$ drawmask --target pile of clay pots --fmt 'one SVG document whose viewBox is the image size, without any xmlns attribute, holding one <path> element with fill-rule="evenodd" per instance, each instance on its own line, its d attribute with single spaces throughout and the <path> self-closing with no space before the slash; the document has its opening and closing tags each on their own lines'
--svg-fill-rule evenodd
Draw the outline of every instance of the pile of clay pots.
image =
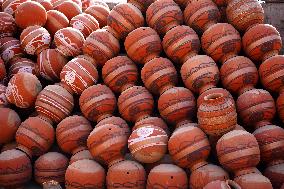
<svg viewBox="0 0 284 189">
<path fill-rule="evenodd" d="M 281 126 L 284 121 L 284 56 L 279 54 L 283 44 L 279 33 L 273 26 L 264 23 L 264 12 L 260 3 L 256 0 L 133 0 L 116 5 L 111 11 L 106 3 L 100 0 L 0 0 L 0 85 L 0 188 L 21 188 L 30 182 L 35 182 L 44 188 L 91 189 L 119 189 L 188 189 L 284 189 L 284 131 Z"/>
</svg>

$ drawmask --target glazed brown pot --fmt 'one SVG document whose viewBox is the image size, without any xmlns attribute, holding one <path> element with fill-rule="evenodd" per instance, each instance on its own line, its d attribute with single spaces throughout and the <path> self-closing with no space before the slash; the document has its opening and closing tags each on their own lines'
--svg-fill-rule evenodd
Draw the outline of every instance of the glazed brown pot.
<svg viewBox="0 0 284 189">
<path fill-rule="evenodd" d="M 240 176 L 235 178 L 234 180 L 241 188 L 248 189 L 252 189 L 256 188 L 261 189 L 273 189 L 272 185 L 269 179 L 259 173 L 252 173 L 243 175 Z"/>
<path fill-rule="evenodd" d="M 281 93 L 278 98 L 276 103 L 277 107 L 277 111 L 279 116 L 283 123 L 284 121 L 284 93 Z"/>
<path fill-rule="evenodd" d="M 164 130 L 167 134 L 169 137 L 171 134 L 167 125 L 164 120 L 158 117 L 148 117 L 146 118 L 145 118 L 136 122 L 132 129 L 132 131 L 133 131 L 139 128 L 149 125 L 153 125 L 159 127 Z"/>
<path fill-rule="evenodd" d="M 241 187 L 235 182 L 231 180 L 221 181 L 219 180 L 215 180 L 217 181 L 213 181 L 207 184 L 204 188 L 205 189 L 241 189 Z"/>
<path fill-rule="evenodd" d="M 147 183 L 147 189 L 154 189 L 158 187 L 163 188 L 172 188 L 187 189 L 188 187 L 188 181 L 186 173 L 184 170 L 177 166 L 172 164 L 162 164 L 153 168 L 150 172 L 148 176 Z"/>
<path fill-rule="evenodd" d="M 208 56 L 210 56 L 217 62 L 221 61 L 219 62 L 223 63 L 229 59 L 235 56 L 240 52 L 242 44 L 241 39 L 241 37 L 239 33 L 232 25 L 225 23 L 219 23 L 214 25 L 208 29 L 204 32 L 201 38 L 202 47 Z"/>
<path fill-rule="evenodd" d="M 168 31 L 176 26 L 181 25 L 183 22 L 183 15 L 181 10 L 177 4 L 172 0 L 164 0 L 162 1 L 156 1 L 151 4 L 148 8 L 146 12 L 146 16 L 147 24 L 152 28 L 158 32 L 161 36 L 165 35 Z"/>
<path fill-rule="evenodd" d="M 82 116 L 79 116 L 75 115 L 66 118 L 59 123 L 56 129 L 56 136 L 57 142 L 62 151 L 66 153 L 73 154 L 74 154 L 82 150 L 88 149 L 87 148 L 87 139 L 92 130 L 92 127 L 90 123 L 87 119 Z"/>
<path fill-rule="evenodd" d="M 272 162 L 264 171 L 263 174 L 270 180 L 272 184 L 274 189 L 282 189 L 281 186 L 284 182 L 284 164 L 283 160 L 279 160 L 281 161 Z"/>
<path fill-rule="evenodd" d="M 137 162 L 133 161 L 126 160 L 117 163 L 110 167 L 108 170 L 106 179 L 107 183 L 107 188 L 110 189 L 125 188 L 140 189 L 144 189 L 146 186 L 146 178 L 147 176 L 143 166 Z"/>
<path fill-rule="evenodd" d="M 154 58 L 159 57 L 160 54 L 162 50 L 161 40 L 159 36 L 155 30 L 149 27 L 141 27 L 136 29 L 129 33 L 125 40 L 124 45 L 128 56 L 135 62 L 141 64 L 145 64 L 149 61 Z"/>
<path fill-rule="evenodd" d="M 99 23 L 100 28 L 102 28 L 107 25 L 107 18 L 109 14 L 110 10 L 108 6 L 109 5 L 105 6 L 99 4 L 95 4 L 93 5 L 88 7 L 84 12 L 93 16 Z"/>
<path fill-rule="evenodd" d="M 282 43 L 280 35 L 276 28 L 271 25 L 267 24 L 258 24 L 248 29 L 244 35 L 243 36 L 242 40 L 243 48 L 248 57 L 254 61 L 264 61 L 270 57 L 273 56 L 278 55 L 282 47 Z"/>
<path fill-rule="evenodd" d="M 152 93 L 156 95 L 160 94 L 160 95 L 164 93 L 167 90 L 174 87 L 178 82 L 178 77 L 177 72 L 174 66 L 171 61 L 165 58 L 155 58 L 151 60 L 145 65 L 144 66 L 141 71 L 141 78 L 146 88 Z"/>
<path fill-rule="evenodd" d="M 127 0 L 127 2 L 133 4 L 135 6 L 144 14 L 149 6 L 154 2 L 157 0 Z"/>
<path fill-rule="evenodd" d="M 188 59 L 182 66 L 180 71 L 183 82 L 187 88 L 196 93 L 200 94 L 209 89 L 214 87 L 218 84 L 219 80 L 219 70 L 217 65 L 211 57 L 204 55 L 197 55 Z"/>
<path fill-rule="evenodd" d="M 94 160 L 94 159 L 91 154 L 89 150 L 84 150 L 80 151 L 72 155 L 72 157 L 70 159 L 69 164 L 71 164 L 77 161 L 86 159 L 93 160 Z"/>
</svg>

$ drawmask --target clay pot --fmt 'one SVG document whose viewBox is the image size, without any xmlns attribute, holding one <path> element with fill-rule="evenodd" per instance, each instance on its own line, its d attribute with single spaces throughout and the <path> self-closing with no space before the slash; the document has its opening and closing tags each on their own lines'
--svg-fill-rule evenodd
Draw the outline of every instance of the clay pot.
<svg viewBox="0 0 284 189">
<path fill-rule="evenodd" d="M 74 17 L 82 13 L 82 7 L 76 3 L 70 0 L 66 0 L 68 1 L 65 1 L 57 6 L 54 6 L 54 9 L 64 14 L 68 19 L 69 20 L 70 20 Z"/>
<path fill-rule="evenodd" d="M 182 79 L 186 87 L 192 91 L 200 94 L 209 89 L 214 87 L 218 84 L 219 80 L 219 71 L 218 67 L 212 58 L 208 56 L 204 55 L 196 55 L 196 56 L 189 58 L 182 66 L 180 71 Z"/>
<path fill-rule="evenodd" d="M 107 188 L 109 189 L 122 188 L 143 189 L 146 187 L 146 173 L 143 166 L 137 162 L 133 161 L 126 160 L 117 163 L 110 167 L 108 170 L 106 179 L 107 183 Z"/>
<path fill-rule="evenodd" d="M 19 59 L 17 58 L 22 57 L 24 56 L 24 52 L 22 48 L 21 47 L 20 42 L 18 39 L 11 37 L 3 37 L 5 38 L 0 38 L 0 55 L 3 61 L 6 63 L 12 60 Z"/>
<path fill-rule="evenodd" d="M 258 81 L 258 71 L 254 63 L 248 58 L 241 56 L 237 56 L 230 59 L 223 64 L 220 70 L 220 73 L 223 86 L 228 90 L 233 93 L 238 93 L 239 95 L 246 91 L 251 89 L 254 88 Z"/>
<path fill-rule="evenodd" d="M 176 26 L 167 32 L 163 39 L 163 48 L 168 57 L 176 63 L 181 64 L 182 64 L 191 57 L 197 55 L 201 47 L 199 38 L 195 31 L 189 27 L 187 26 Z"/>
<path fill-rule="evenodd" d="M 2 11 L 11 15 L 15 15 L 14 14 L 19 5 L 23 3 L 29 1 L 27 0 L 4 0 L 6 1 L 2 0 L 4 1 L 1 3 L 2 10 L 1 8 Z"/>
<path fill-rule="evenodd" d="M 175 87 L 168 90 L 161 95 L 158 101 L 158 109 L 162 118 L 166 120 L 169 123 L 178 127 L 183 124 L 191 121 L 193 118 L 196 112 L 196 103 L 195 98 L 191 91 L 185 88 L 181 87 Z"/>
<path fill-rule="evenodd" d="M 65 179 L 65 172 L 68 166 L 68 158 L 66 158 L 63 154 L 55 152 L 49 152 L 41 156 L 35 161 L 34 168 L 34 173 L 36 182 L 40 184 L 53 180 L 59 183 L 64 183 Z"/>
<path fill-rule="evenodd" d="M 49 11 L 53 9 L 53 6 L 50 0 L 33 0 L 39 3 L 44 7 L 46 11 Z"/>
<path fill-rule="evenodd" d="M 84 44 L 83 51 L 83 53 L 92 57 L 98 65 L 102 67 L 108 60 L 118 55 L 120 49 L 120 45 L 118 40 L 109 32 L 105 29 L 99 29 L 89 35 L 86 40 Z"/>
<path fill-rule="evenodd" d="M 144 18 L 140 10 L 133 5 L 129 3 L 120 3 L 115 6 L 110 12 L 108 17 L 107 18 L 107 25 L 111 27 L 113 30 L 116 38 L 124 40 L 129 33 L 137 28 L 144 26 Z"/>
<path fill-rule="evenodd" d="M 281 161 L 275 162 L 268 166 L 263 173 L 265 177 L 266 176 L 269 179 L 272 184 L 274 189 L 282 189 L 281 186 L 284 182 L 284 164 L 283 160 Z"/>
<path fill-rule="evenodd" d="M 47 20 L 45 26 L 45 27 L 53 37 L 58 30 L 65 28 L 69 26 L 69 21 L 67 17 L 62 13 L 56 10 L 49 10 L 47 13 Z"/>
<path fill-rule="evenodd" d="M 89 7 L 84 11 L 86 14 L 90 14 L 92 16 L 98 21 L 100 28 L 102 28 L 107 25 L 107 18 L 109 14 L 110 10 L 108 6 L 106 6 L 95 4 L 97 5 L 93 5 Z"/>
<path fill-rule="evenodd" d="M 125 120 L 121 119 L 123 118 L 111 116 L 106 118 L 105 118 L 100 121 L 95 127 L 98 127 L 103 126 L 109 124 L 117 125 L 119 127 L 124 128 L 125 132 L 128 133 L 129 131 L 129 127 Z"/>
<path fill-rule="evenodd" d="M 35 108 L 38 114 L 42 117 L 48 120 L 48 121 L 57 123 L 59 122 L 69 115 L 70 115 L 73 109 L 74 105 L 74 101 L 73 97 L 67 90 L 62 87 L 58 85 L 49 85 L 43 89 L 39 94 L 37 97 L 36 103 L 35 104 Z"/>
<path fill-rule="evenodd" d="M 243 175 L 240 176 L 235 178 L 234 180 L 241 188 L 248 189 L 252 189 L 256 188 L 261 189 L 273 189 L 272 185 L 269 179 L 259 173 L 252 173 Z"/>
<path fill-rule="evenodd" d="M 273 56 L 278 55 L 282 47 L 282 43 L 280 35 L 276 28 L 271 25 L 267 24 L 259 24 L 254 26 L 247 30 L 242 39 L 243 48 L 248 57 L 254 61 L 264 61 L 269 58 Z"/>
<path fill-rule="evenodd" d="M 283 123 L 284 121 L 284 93 L 282 93 L 278 98 L 276 103 L 277 107 L 277 111 L 279 116 Z"/>
<path fill-rule="evenodd" d="M 9 150 L 5 151 L 0 154 L 0 171 L 1 169 L 0 185 L 6 188 L 13 188 L 22 187 L 25 183 L 29 182 L 32 177 L 32 167 L 31 162 L 27 155 L 23 152 L 15 149 L 13 150 Z"/>
<path fill-rule="evenodd" d="M 210 0 L 200 0 L 196 1 L 189 1 L 184 11 L 184 17 L 186 24 L 192 28 L 200 34 L 204 32 L 211 26 L 219 22 L 221 16 L 218 8 L 214 2 Z"/>
<path fill-rule="evenodd" d="M 94 159 L 91 154 L 89 150 L 84 150 L 80 151 L 72 155 L 71 159 L 70 157 L 70 161 L 69 163 L 70 165 L 75 162 L 81 160 L 87 159 L 90 160 L 94 160 Z"/>
<path fill-rule="evenodd" d="M 19 116 L 14 110 L 7 108 L 0 108 L 0 130 L 1 130 L 0 135 L 0 145 L 10 142 L 14 139 L 15 134 L 18 128 L 21 123 L 21 120 Z"/>
<path fill-rule="evenodd" d="M 153 189 L 158 187 L 165 188 L 172 188 L 187 189 L 188 187 L 188 181 L 187 176 L 185 171 L 179 167 L 175 165 L 169 164 L 162 164 L 153 168 L 150 172 L 148 176 L 147 183 L 147 189 Z"/>
<path fill-rule="evenodd" d="M 135 85 L 138 79 L 138 70 L 134 62 L 126 56 L 118 56 L 116 57 L 111 59 L 106 62 L 102 69 L 102 77 L 104 81 L 104 82 L 112 91 L 116 93 L 120 93 L 126 89 Z"/>
<path fill-rule="evenodd" d="M 275 115 L 276 111 L 274 100 L 270 93 L 264 90 L 260 89 L 253 89 L 244 93 L 238 97 L 237 102 L 237 111 L 244 124 L 248 126 L 256 126 L 262 122 L 264 121 L 269 122 L 271 122 Z"/>
<path fill-rule="evenodd" d="M 84 187 L 86 186 L 94 188 L 104 188 L 105 178 L 105 171 L 101 165 L 92 160 L 79 160 L 69 165 L 66 171 L 65 178 L 65 185 L 66 189 L 76 189 L 79 187 Z"/>
<path fill-rule="evenodd" d="M 151 60 L 145 65 L 144 66 L 141 71 L 141 78 L 146 88 L 152 93 L 156 95 L 162 94 L 167 90 L 174 87 L 178 82 L 178 77 L 177 72 L 174 66 L 171 61 L 166 58 L 155 58 Z"/>
<path fill-rule="evenodd" d="M 18 58 L 20 59 L 10 61 L 9 74 L 9 78 L 12 78 L 15 74 L 24 72 L 33 74 L 33 75 L 37 76 L 39 75 L 37 70 L 36 65 L 32 60 L 25 58 Z"/>
<path fill-rule="evenodd" d="M 7 87 L 1 84 L 0 85 L 0 108 L 4 108 L 9 106 L 9 104 L 5 94 L 6 93 L 6 89 Z"/>
<path fill-rule="evenodd" d="M 14 104 L 18 107 L 21 108 L 26 108 L 31 107 L 34 105 L 37 96 L 42 89 L 42 86 L 40 82 L 37 78 L 37 77 L 32 74 L 25 72 L 21 72 L 23 73 L 18 73 L 11 78 L 8 84 L 8 86 L 6 90 L 6 96 L 9 103 Z"/>
<path fill-rule="evenodd" d="M 82 150 L 88 149 L 87 148 L 87 139 L 92 130 L 92 127 L 90 123 L 87 119 L 82 116 L 79 116 L 75 115 L 66 118 L 59 123 L 56 129 L 56 136 L 57 142 L 62 151 L 66 152 L 64 153 L 74 154 Z"/>
<path fill-rule="evenodd" d="M 162 129 L 153 125 L 149 125 L 137 129 L 133 131 L 128 140 L 128 147 L 133 157 L 138 161 L 144 163 L 153 163 L 159 161 L 165 154 L 167 150 L 168 137 L 165 131 Z"/>
<path fill-rule="evenodd" d="M 259 24 L 263 24 L 264 22 L 264 11 L 259 1 L 255 0 L 230 0 L 227 6 L 226 11 L 228 21 L 238 30 L 242 32 L 244 32 L 249 28 L 254 25 Z"/>
<path fill-rule="evenodd" d="M 54 36 L 54 40 L 57 48 L 55 49 L 63 55 L 66 56 L 73 56 L 73 57 L 78 55 L 81 54 L 83 45 L 85 41 L 83 34 L 78 30 L 70 27 L 66 27 L 68 28 L 64 28 L 57 31 Z"/>
<path fill-rule="evenodd" d="M 118 99 L 118 109 L 120 114 L 126 121 L 135 122 L 136 122 L 144 118 L 148 117 L 152 114 L 154 107 L 154 103 L 153 96 L 148 92 L 146 88 L 139 86 L 134 86 L 122 92 Z"/>
<path fill-rule="evenodd" d="M 241 189 L 241 187 L 235 182 L 231 180 L 221 181 L 219 180 L 215 180 L 217 181 L 213 181 L 207 184 L 204 188 L 205 189 Z"/>
<path fill-rule="evenodd" d="M 79 101 L 80 107 L 81 110 L 85 117 L 91 121 L 99 122 L 101 120 L 112 115 L 116 108 L 116 98 L 112 91 L 106 86 L 104 85 L 99 84 L 90 87 L 85 90 L 80 97 Z"/>
<path fill-rule="evenodd" d="M 156 126 L 162 129 L 166 132 L 169 137 L 171 134 L 167 125 L 164 120 L 158 117 L 147 117 L 147 118 L 137 121 L 133 127 L 132 130 L 133 131 L 137 129 L 145 126 L 152 125 Z"/>
<path fill-rule="evenodd" d="M 9 14 L 4 12 L 0 12 L 0 38 L 7 37 L 11 37 L 15 34 L 17 30 L 17 26 L 16 25 L 15 20 L 12 15 Z"/>
<path fill-rule="evenodd" d="M 70 21 L 70 26 L 81 31 L 85 38 L 89 36 L 92 32 L 98 29 L 99 29 L 99 24 L 97 20 L 92 16 L 88 14 L 84 13 L 83 13 L 73 17 Z"/>
<path fill-rule="evenodd" d="M 221 61 L 219 62 L 223 63 L 227 61 L 229 59 L 235 56 L 240 52 L 241 48 L 241 37 L 239 33 L 232 25 L 225 23 L 219 23 L 214 25 L 204 32 L 201 38 L 202 47 L 208 56 L 210 56 L 217 62 Z"/>
<path fill-rule="evenodd" d="M 162 1 L 156 1 L 151 4 L 148 8 L 146 12 L 146 16 L 147 24 L 152 28 L 158 32 L 161 36 L 165 35 L 169 30 L 183 23 L 183 15 L 181 10 L 177 4 L 172 0 L 164 0 Z"/>
</svg>

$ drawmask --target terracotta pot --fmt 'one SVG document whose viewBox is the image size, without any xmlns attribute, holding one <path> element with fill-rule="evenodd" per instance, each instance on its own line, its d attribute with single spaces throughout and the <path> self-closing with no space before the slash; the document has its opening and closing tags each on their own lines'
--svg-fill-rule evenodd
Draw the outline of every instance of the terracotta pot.
<svg viewBox="0 0 284 189">
<path fill-rule="evenodd" d="M 106 62 L 102 69 L 102 77 L 104 81 L 104 82 L 112 91 L 116 93 L 120 93 L 130 87 L 134 86 L 136 83 L 138 79 L 138 70 L 134 62 L 126 56 L 118 56 L 111 59 Z"/>
<path fill-rule="evenodd" d="M 151 60 L 155 58 L 159 57 L 160 54 L 162 50 L 161 40 L 159 36 L 155 30 L 151 28 L 147 27 L 141 27 L 136 29 L 129 33 L 125 40 L 124 45 L 128 56 L 135 62 L 141 64 L 145 64 Z"/>
<path fill-rule="evenodd" d="M 172 188 L 187 189 L 188 187 L 188 181 L 187 176 L 185 171 L 179 167 L 175 165 L 169 164 L 162 164 L 153 168 L 150 172 L 148 176 L 147 183 L 147 189 L 153 189 L 158 187 L 163 188 Z"/>
<path fill-rule="evenodd" d="M 181 10 L 177 4 L 172 0 L 164 0 L 162 1 L 156 1 L 151 4 L 148 8 L 146 12 L 146 17 L 147 23 L 150 27 L 154 29 L 162 36 L 166 34 L 169 30 L 183 23 L 183 15 Z"/>
<path fill-rule="evenodd" d="M 200 34 L 204 32 L 211 26 L 219 22 L 221 16 L 218 7 L 215 5 L 213 1 L 209 0 L 199 0 L 197 1 L 189 1 L 184 11 L 184 17 L 186 24 L 192 28 Z"/>
<path fill-rule="evenodd" d="M 81 110 L 85 117 L 91 121 L 99 122 L 101 120 L 112 115 L 116 108 L 116 98 L 112 91 L 106 86 L 105 85 L 97 84 L 99 85 L 94 85 L 85 90 L 80 97 L 79 101 L 80 107 Z"/>
<path fill-rule="evenodd" d="M 65 1 L 57 6 L 54 6 L 54 9 L 64 14 L 68 19 L 69 20 L 70 20 L 74 17 L 82 13 L 82 7 L 76 3 L 72 1 L 68 0 L 66 1 Z"/>
<path fill-rule="evenodd" d="M 24 72 L 33 74 L 33 75 L 37 76 L 39 75 L 38 72 L 36 65 L 32 60 L 25 58 L 18 58 L 20 59 L 10 61 L 9 64 L 10 64 L 9 71 L 9 78 L 12 78 L 15 74 Z"/>
<path fill-rule="evenodd" d="M 234 180 L 241 188 L 248 189 L 252 189 L 256 188 L 261 189 L 273 189 L 272 185 L 268 178 L 267 178 L 259 173 L 251 173 L 249 174 L 242 175 L 240 176 L 235 178 Z"/>
<path fill-rule="evenodd" d="M 22 57 L 24 56 L 24 52 L 22 48 L 21 47 L 20 42 L 18 39 L 11 37 L 3 37 L 5 38 L 0 38 L 0 55 L 3 61 L 6 63 L 12 60 L 19 59 L 17 58 Z"/>
<path fill-rule="evenodd" d="M 132 130 L 133 131 L 139 128 L 149 125 L 153 125 L 159 127 L 164 130 L 167 134 L 169 137 L 171 134 L 167 125 L 164 120 L 158 117 L 147 117 L 147 118 L 137 121 L 133 127 Z"/>
<path fill-rule="evenodd" d="M 83 13 L 73 17 L 70 21 L 70 26 L 81 31 L 85 38 L 89 36 L 92 32 L 98 29 L 99 29 L 99 24 L 97 20 L 92 16 L 89 14 Z"/>
<path fill-rule="evenodd" d="M 70 115 L 73 109 L 74 105 L 74 101 L 73 97 L 67 90 L 62 87 L 58 85 L 49 85 L 43 89 L 39 94 L 37 97 L 36 103 L 35 104 L 35 108 L 38 114 L 49 121 L 57 123 L 64 119 L 66 117 Z"/>
<path fill-rule="evenodd" d="M 68 166 L 68 164 L 69 160 L 63 154 L 56 152 L 49 152 L 41 156 L 35 161 L 34 168 L 34 173 L 36 182 L 40 184 L 53 180 L 59 183 L 64 183 L 65 179 L 65 172 Z"/>
<path fill-rule="evenodd" d="M 16 25 L 15 20 L 12 15 L 9 14 L 4 12 L 0 12 L 0 26 L 1 24 L 0 31 L 0 38 L 7 37 L 11 37 L 15 35 L 13 34 L 15 34 L 17 30 L 17 26 Z"/>
<path fill-rule="evenodd" d="M 202 47 L 208 56 L 210 56 L 217 62 L 221 61 L 219 62 L 223 63 L 227 61 L 229 59 L 235 56 L 240 52 L 242 43 L 241 42 L 241 37 L 239 33 L 232 25 L 225 23 L 219 23 L 214 25 L 204 32 L 201 38 Z"/>
<path fill-rule="evenodd" d="M 94 159 L 91 154 L 89 150 L 83 150 L 81 151 L 80 151 L 72 155 L 72 157 L 70 159 L 69 165 L 70 165 L 75 162 L 81 160 L 87 159 L 90 160 L 94 160 Z"/>
<path fill-rule="evenodd" d="M 241 56 L 237 56 L 230 59 L 223 64 L 220 70 L 220 73 L 223 86 L 228 90 L 233 93 L 238 93 L 239 95 L 246 91 L 254 88 L 258 82 L 258 71 L 254 63 L 248 58 Z"/>
<path fill-rule="evenodd" d="M 5 92 L 6 94 L 6 89 L 7 87 L 1 84 L 0 85 L 0 108 L 10 107 L 9 106 L 9 105 Z"/>
<path fill-rule="evenodd" d="M 92 57 L 98 65 L 102 67 L 108 60 L 118 55 L 120 49 L 120 45 L 118 40 L 109 32 L 105 29 L 99 29 L 89 35 L 84 44 L 83 51 L 83 53 Z"/>
<path fill-rule="evenodd" d="M 0 185 L 6 188 L 13 188 L 22 187 L 25 183 L 29 182 L 32 177 L 32 167 L 31 162 L 27 155 L 23 152 L 18 150 L 13 149 L 15 150 L 9 150 L 5 151 L 0 154 L 0 171 L 1 169 Z"/>
<path fill-rule="evenodd" d="M 53 181 L 50 181 L 43 183 L 43 189 L 62 189 L 62 188 L 58 182 L 51 180 Z"/>
<path fill-rule="evenodd" d="M 13 140 L 16 132 L 21 123 L 21 120 L 19 116 L 14 110 L 7 108 L 0 108 L 0 130 L 1 130 L 0 137 L 0 145 L 10 142 Z"/>
<path fill-rule="evenodd" d="M 278 98 L 276 103 L 277 107 L 277 111 L 279 116 L 283 123 L 284 121 L 284 93 L 281 93 Z"/>
<path fill-rule="evenodd" d="M 241 189 L 241 187 L 235 182 L 231 180 L 221 181 L 219 180 L 215 180 L 217 181 L 213 181 L 207 184 L 204 188 L 205 189 Z"/>
<path fill-rule="evenodd" d="M 46 11 L 52 10 L 53 8 L 53 6 L 50 0 L 33 0 L 39 3 L 44 7 Z"/>
<path fill-rule="evenodd" d="M 79 160 L 69 165 L 66 171 L 65 178 L 65 185 L 66 189 L 77 189 L 78 187 L 82 187 L 81 188 L 86 186 L 94 188 L 104 188 L 105 178 L 105 171 L 101 165 L 92 160 Z"/>
<path fill-rule="evenodd" d="M 272 184 L 274 189 L 282 189 L 281 186 L 284 182 L 284 164 L 283 160 L 281 161 L 275 162 L 268 166 L 263 173 L 264 175 L 265 176 L 270 180 Z"/>
<path fill-rule="evenodd" d="M 272 56 L 278 55 L 282 47 L 282 43 L 280 35 L 276 28 L 271 25 L 267 24 L 259 24 L 254 26 L 247 30 L 242 39 L 243 47 L 243 48 L 245 52 L 248 56 L 251 59 L 255 61 L 264 61 Z"/>
<path fill-rule="evenodd" d="M 89 7 L 84 11 L 87 14 L 89 14 L 93 16 L 99 23 L 100 28 L 102 28 L 107 25 L 107 18 L 109 14 L 110 10 L 108 6 L 98 5 L 93 5 Z"/>
<path fill-rule="evenodd" d="M 126 133 L 127 132 L 129 131 L 129 127 L 125 120 L 121 119 L 123 118 L 111 116 L 103 119 L 99 122 L 98 123 L 95 127 L 98 127 L 103 126 L 107 124 L 113 124 L 125 129 Z"/>
<path fill-rule="evenodd" d="M 178 127 L 184 123 L 191 122 L 196 112 L 196 103 L 195 98 L 191 91 L 185 88 L 181 87 L 175 87 L 168 90 L 161 95 L 158 101 L 158 109 L 162 118 L 166 120 L 169 123 Z"/>
<path fill-rule="evenodd" d="M 144 163 L 153 163 L 159 161 L 165 154 L 167 150 L 168 137 L 165 131 L 162 129 L 153 125 L 149 125 L 137 129 L 133 131 L 128 140 L 128 147 L 133 157 L 138 161 Z"/>
<path fill-rule="evenodd" d="M 162 94 L 167 90 L 174 87 L 178 82 L 178 77 L 177 72 L 174 65 L 173 65 L 171 61 L 166 58 L 155 58 L 151 60 L 145 65 L 144 66 L 141 71 L 141 78 L 146 88 L 152 93 L 156 95 Z"/>
<path fill-rule="evenodd" d="M 118 99 L 118 109 L 120 114 L 126 121 L 135 122 L 136 122 L 144 118 L 148 117 L 152 114 L 154 106 L 154 102 L 153 97 L 147 90 L 146 88 L 139 86 L 134 86 L 122 92 Z"/>
<path fill-rule="evenodd" d="M 87 119 L 82 116 L 79 116 L 75 115 L 66 118 L 59 123 L 56 129 L 56 136 L 57 142 L 62 151 L 66 152 L 64 153 L 74 154 L 82 150 L 88 149 L 87 148 L 87 139 L 92 130 L 92 127 L 90 123 Z"/>
<path fill-rule="evenodd" d="M 173 28 L 167 32 L 163 39 L 163 48 L 168 57 L 175 62 L 175 63 L 182 64 L 191 57 L 197 55 L 199 51 L 201 46 L 200 41 L 198 36 L 194 30 L 187 26 L 181 25 L 183 26 L 177 26 Z"/>
<path fill-rule="evenodd" d="M 151 4 L 157 0 L 127 0 L 127 2 L 133 4 L 135 6 L 144 14 L 146 13 L 146 11 Z"/>
<path fill-rule="evenodd" d="M 276 111 L 274 100 L 270 93 L 264 90 L 260 89 L 253 89 L 244 93 L 238 97 L 237 102 L 237 111 L 244 124 L 248 126 L 256 126 L 262 122 L 264 121 L 269 122 L 271 122 L 275 115 Z"/>
<path fill-rule="evenodd" d="M 69 23 L 69 21 L 67 17 L 62 13 L 56 10 L 50 10 L 48 11 L 47 12 L 47 20 L 45 26 L 45 27 L 49 32 L 52 36 L 59 30 L 64 28 L 68 27 Z"/>
<path fill-rule="evenodd" d="M 200 94 L 209 89 L 214 87 L 218 84 L 219 80 L 219 71 L 218 67 L 212 58 L 208 56 L 204 55 L 196 55 L 196 56 L 189 58 L 182 66 L 180 71 L 182 79 L 186 87 L 192 91 Z"/>
<path fill-rule="evenodd" d="M 144 26 L 144 18 L 140 10 L 133 5 L 129 3 L 121 3 L 119 4 L 118 4 L 111 10 L 107 19 L 107 25 L 111 27 L 113 30 L 117 39 L 121 39 L 124 40 L 129 33 L 137 28 Z"/>
</svg>

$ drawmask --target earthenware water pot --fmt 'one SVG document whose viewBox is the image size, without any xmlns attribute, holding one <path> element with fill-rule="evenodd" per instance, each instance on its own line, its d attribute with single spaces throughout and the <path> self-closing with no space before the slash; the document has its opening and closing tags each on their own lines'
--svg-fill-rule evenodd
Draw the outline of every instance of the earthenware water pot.
<svg viewBox="0 0 284 189">
<path fill-rule="evenodd" d="M 158 117 L 147 117 L 145 118 L 140 120 L 136 122 L 134 126 L 132 127 L 132 131 L 133 131 L 139 128 L 149 125 L 154 125 L 161 128 L 162 129 L 166 132 L 169 137 L 171 134 L 167 125 L 164 120 Z"/>
<path fill-rule="evenodd" d="M 68 1 L 65 1 L 61 3 L 57 6 L 54 5 L 54 9 L 58 11 L 63 13 L 68 19 L 69 20 L 70 20 L 74 17 L 82 13 L 82 5 L 81 1 L 77 1 L 76 3 L 76 0 L 74 1 L 66 0 Z"/>
<path fill-rule="evenodd" d="M 0 107 L 3 108 L 7 108 L 9 107 L 9 103 L 8 101 L 5 92 L 6 94 L 6 88 L 8 87 L 4 86 L 6 85 L 0 84 Z M 6 135 L 4 136 L 8 136 L 10 135 Z"/>
<path fill-rule="evenodd" d="M 235 178 L 234 181 L 242 188 L 249 189 L 253 189 L 257 187 L 257 188 L 262 189 L 273 189 L 273 187 L 270 181 L 267 177 L 263 176 L 260 172 L 258 173 L 251 173 L 242 175 Z"/>
<path fill-rule="evenodd" d="M 241 187 L 235 182 L 231 180 L 224 181 L 216 180 L 217 181 L 213 181 L 208 184 L 203 188 L 205 189 L 241 189 Z"/>
<path fill-rule="evenodd" d="M 266 169 L 264 170 L 263 174 L 270 180 L 272 184 L 274 189 L 282 189 L 281 186 L 284 182 L 284 161 L 282 160 L 278 160 L 280 161 L 275 161 L 270 163 Z"/>
<path fill-rule="evenodd" d="M 108 6 L 98 5 L 100 4 L 97 4 L 93 5 L 87 8 L 84 12 L 91 15 L 92 16 L 98 21 L 100 28 L 102 28 L 107 25 L 107 18 L 109 14 L 110 10 Z"/>
<path fill-rule="evenodd" d="M 144 14 L 148 8 L 152 3 L 156 1 L 157 0 L 127 0 L 127 2 L 133 4 L 135 6 Z"/>
</svg>

